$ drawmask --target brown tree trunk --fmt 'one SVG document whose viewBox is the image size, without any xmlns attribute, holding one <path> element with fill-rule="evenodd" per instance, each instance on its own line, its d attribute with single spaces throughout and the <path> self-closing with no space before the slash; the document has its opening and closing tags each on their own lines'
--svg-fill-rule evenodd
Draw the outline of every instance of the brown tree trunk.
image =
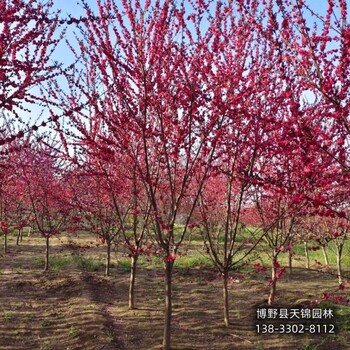
<svg viewBox="0 0 350 350">
<path fill-rule="evenodd" d="M 7 246 L 7 234 L 4 234 L 4 254 L 7 254 L 8 251 Z"/>
<path fill-rule="evenodd" d="M 105 276 L 109 276 L 110 274 L 110 267 L 111 251 L 111 243 L 108 239 L 106 242 L 107 242 L 107 250 L 106 261 L 105 272 Z"/>
<path fill-rule="evenodd" d="M 138 255 L 136 254 L 137 255 L 133 255 L 131 259 L 131 270 L 130 274 L 129 291 L 129 310 L 131 310 L 135 309 L 135 282 L 137 266 Z"/>
<path fill-rule="evenodd" d="M 23 229 L 18 229 L 18 231 L 16 243 L 17 247 L 19 244 L 19 242 L 22 242 L 22 235 Z"/>
<path fill-rule="evenodd" d="M 288 259 L 289 271 L 289 275 L 291 275 L 293 270 L 293 261 L 292 257 L 293 255 L 291 250 L 289 250 L 288 253 Z"/>
<path fill-rule="evenodd" d="M 49 236 L 47 236 L 46 239 L 46 249 L 45 264 L 44 271 L 48 271 L 49 269 Z"/>
<path fill-rule="evenodd" d="M 305 240 L 304 244 L 304 248 L 306 259 L 306 268 L 309 269 L 310 267 L 309 253 L 307 243 Z"/>
<path fill-rule="evenodd" d="M 229 304 L 228 285 L 228 273 L 226 270 L 223 274 L 223 291 L 224 309 L 224 322 L 226 327 L 229 326 L 230 322 L 229 313 Z"/>
<path fill-rule="evenodd" d="M 171 292 L 172 284 L 172 270 L 174 262 L 175 261 L 166 261 L 165 264 L 165 315 L 164 322 L 163 345 L 163 350 L 170 350 L 171 342 L 171 328 L 172 308 L 172 290 Z"/>
</svg>

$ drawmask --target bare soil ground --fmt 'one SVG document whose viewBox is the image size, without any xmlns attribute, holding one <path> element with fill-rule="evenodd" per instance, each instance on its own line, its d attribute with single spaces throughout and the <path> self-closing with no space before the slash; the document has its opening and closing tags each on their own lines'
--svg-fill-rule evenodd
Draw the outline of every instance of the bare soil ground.
<svg viewBox="0 0 350 350">
<path fill-rule="evenodd" d="M 0 350 L 65 350 L 160 349 L 163 317 L 163 270 L 141 267 L 138 272 L 136 290 L 137 310 L 128 311 L 128 270 L 116 263 L 110 277 L 103 276 L 103 271 L 91 272 L 76 268 L 45 272 L 36 266 L 36 257 L 44 255 L 44 240 L 39 237 L 25 237 L 21 245 L 15 247 L 14 238 L 9 240 L 9 254 L 0 254 Z M 350 349 L 350 335 L 347 330 L 339 330 L 336 335 L 284 334 L 256 334 L 256 308 L 266 305 L 268 287 L 266 282 L 267 276 L 260 275 L 243 278 L 237 274 L 232 274 L 233 280 L 230 286 L 230 301 L 232 325 L 225 329 L 222 320 L 222 288 L 220 279 L 214 279 L 216 272 L 209 268 L 175 269 L 173 283 L 174 309 L 172 341 L 174 349 L 182 350 L 201 349 L 221 350 L 226 349 L 276 349 L 290 350 L 298 349 L 339 350 Z M 324 292 L 337 288 L 337 281 L 332 275 L 295 268 L 292 276 L 283 278 L 279 283 L 276 303 L 281 306 L 290 307 L 308 306 Z M 64 239 L 52 238 L 52 256 L 72 254 L 67 245 L 61 244 Z M 100 247 L 89 250 L 89 257 L 102 258 L 103 252 Z M 75 241 L 86 244 L 86 237 Z M 347 322 L 343 319 L 338 319 L 343 324 Z"/>
</svg>

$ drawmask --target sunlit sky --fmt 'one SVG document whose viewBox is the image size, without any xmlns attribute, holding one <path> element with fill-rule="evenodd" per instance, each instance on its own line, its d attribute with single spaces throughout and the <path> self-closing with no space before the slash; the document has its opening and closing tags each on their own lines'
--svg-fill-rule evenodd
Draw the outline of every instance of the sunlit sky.
<svg viewBox="0 0 350 350">
<path fill-rule="evenodd" d="M 66 18 L 70 16 L 78 18 L 85 15 L 85 11 L 82 4 L 80 0 L 71 1 L 69 0 L 54 0 L 54 5 L 53 10 L 61 10 L 61 17 Z M 72 63 L 73 57 L 70 51 L 63 41 L 54 56 L 57 61 L 63 62 L 67 64 Z M 328 2 L 328 0 L 306 0 L 306 4 L 315 11 L 322 14 L 326 13 Z M 73 33 L 74 27 L 75 26 L 71 26 L 67 31 L 66 37 L 73 46 L 75 45 L 75 41 Z M 92 10 L 97 12 L 97 0 L 84 0 Z M 122 0 L 116 0 L 117 5 L 122 5 Z M 308 17 L 308 13 L 305 13 L 306 17 Z M 349 8 L 350 6 L 350 0 L 349 1 Z"/>
<path fill-rule="evenodd" d="M 66 18 L 70 16 L 78 18 L 85 15 L 85 11 L 82 4 L 79 0 L 72 1 L 68 0 L 54 0 L 53 10 L 61 10 L 61 18 Z M 67 46 L 63 39 L 58 49 L 54 54 L 52 58 L 57 61 L 65 64 L 69 64 L 73 62 L 74 58 L 70 50 Z M 307 0 L 306 3 L 312 7 L 312 9 L 319 13 L 324 14 L 326 13 L 328 2 L 328 0 Z M 69 26 L 69 30 L 68 28 L 66 38 L 73 46 L 75 45 L 74 30 L 78 32 L 74 26 Z M 31 114 L 33 122 L 36 118 L 32 115 L 39 115 L 41 110 L 41 109 L 36 106 L 31 106 Z M 91 9 L 97 11 L 97 0 L 86 0 L 86 2 Z M 116 0 L 117 5 L 121 5 L 121 0 Z M 43 120 L 48 117 L 43 116 Z M 349 8 L 350 6 L 350 0 L 349 1 Z"/>
<path fill-rule="evenodd" d="M 61 17 L 66 18 L 70 16 L 78 18 L 85 15 L 85 11 L 82 4 L 80 0 L 71 1 L 69 0 L 54 0 L 54 5 L 53 10 L 61 10 Z M 305 0 L 306 4 L 313 10 L 318 13 L 325 14 L 327 9 L 328 4 L 328 0 Z M 69 56 L 69 54 L 66 47 L 61 45 L 60 49 L 57 54 L 57 58 L 61 61 L 62 59 L 67 60 Z M 85 0 L 85 1 L 91 9 L 97 12 L 97 0 Z M 73 28 L 67 30 L 67 38 L 73 45 L 75 40 L 72 32 Z M 122 0 L 116 0 L 117 5 L 122 5 Z M 305 12 L 306 18 L 307 18 L 309 14 Z M 348 5 L 350 8 L 350 0 Z M 68 55 L 66 58 L 65 55 Z"/>
</svg>

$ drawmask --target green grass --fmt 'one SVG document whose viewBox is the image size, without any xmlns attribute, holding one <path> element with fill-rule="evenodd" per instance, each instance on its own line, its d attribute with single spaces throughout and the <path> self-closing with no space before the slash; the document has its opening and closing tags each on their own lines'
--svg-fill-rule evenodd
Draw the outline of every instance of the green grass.
<svg viewBox="0 0 350 350">
<path fill-rule="evenodd" d="M 84 270 L 92 272 L 98 271 L 104 268 L 104 263 L 100 261 L 87 258 L 78 256 L 80 257 L 75 257 L 76 263 L 78 267 Z"/>
<path fill-rule="evenodd" d="M 304 247 L 304 244 L 298 244 L 293 246 L 293 266 L 302 267 L 306 267 L 306 259 Z M 267 267 L 271 266 L 271 260 L 266 251 L 272 250 L 266 247 L 266 243 L 264 241 L 255 251 L 259 257 L 255 260 Z M 322 264 L 321 266 L 325 264 L 324 256 L 321 248 L 318 250 L 309 250 L 309 260 L 311 268 L 315 267 L 317 261 Z M 350 264 L 350 241 L 345 241 L 343 252 L 342 261 L 342 266 L 346 269 Z M 331 267 L 335 268 L 336 264 L 335 244 L 332 241 L 326 249 L 329 261 Z M 278 262 L 283 266 L 288 266 L 288 252 L 280 252 L 278 256 Z M 316 247 L 317 243 L 309 242 L 307 247 Z"/>
<path fill-rule="evenodd" d="M 161 257 L 155 256 L 150 257 L 144 256 L 139 256 L 137 263 L 137 266 L 140 267 L 148 269 L 156 269 L 163 268 L 163 261 Z M 129 273 L 131 269 L 131 258 L 127 257 L 125 257 L 118 259 L 117 265 L 120 269 L 122 273 Z"/>
<path fill-rule="evenodd" d="M 212 266 L 213 264 L 211 260 L 208 256 L 195 252 L 194 252 L 190 254 L 189 255 L 180 257 L 175 260 L 175 268 L 184 268 L 197 267 Z"/>
<path fill-rule="evenodd" d="M 330 322 L 336 324 L 336 332 L 349 333 L 350 331 L 350 325 L 349 321 L 350 317 L 350 306 L 347 306 L 336 303 L 332 301 L 322 301 L 319 306 L 320 308 L 325 309 L 332 309 L 334 312 L 334 322 Z"/>
<path fill-rule="evenodd" d="M 191 238 L 190 238 L 189 238 L 189 234 L 190 233 L 186 234 L 184 241 L 184 245 L 188 244 L 189 240 L 190 239 L 191 242 L 203 242 L 203 237 L 202 235 L 197 233 L 198 234 L 191 235 Z M 198 232 L 198 229 L 196 229 L 195 232 Z"/>
<path fill-rule="evenodd" d="M 46 328 L 51 326 L 52 324 L 53 323 L 49 320 L 43 320 L 40 324 L 42 328 Z"/>
<path fill-rule="evenodd" d="M 257 230 L 251 227 L 250 227 L 246 229 L 243 229 L 237 233 L 236 240 L 236 242 L 247 242 L 253 239 L 252 235 L 252 231 L 255 235 L 259 236 L 259 230 Z M 199 232 L 203 232 L 203 229 L 199 228 L 196 228 L 192 231 L 197 232 L 196 236 L 192 234 L 191 241 L 202 242 L 204 238 L 203 234 L 198 234 L 198 231 Z M 218 236 L 215 236 L 214 240 L 216 243 L 217 239 L 220 243 L 224 243 L 224 235 L 222 231 L 221 231 Z M 185 236 L 184 243 L 188 242 L 189 238 L 189 234 L 190 230 L 189 229 Z"/>
<path fill-rule="evenodd" d="M 84 270 L 93 272 L 101 270 L 105 266 L 103 262 L 81 256 L 53 256 L 49 258 L 49 262 L 50 270 L 57 271 L 66 270 L 72 268 L 76 268 Z M 39 268 L 44 268 L 45 264 L 45 259 L 42 257 L 36 257 L 32 260 L 34 267 Z"/>
<path fill-rule="evenodd" d="M 68 336 L 70 337 L 74 337 L 73 338 L 78 336 L 80 332 L 73 326 L 71 326 L 68 332 Z"/>
<path fill-rule="evenodd" d="M 301 345 L 303 346 L 299 349 L 302 350 L 315 350 L 319 349 L 319 346 L 321 345 L 314 345 L 309 344 L 305 345 Z"/>
<path fill-rule="evenodd" d="M 53 257 L 49 257 L 49 265 L 51 270 L 57 271 L 66 269 L 72 266 L 72 258 L 70 257 L 63 257 L 51 256 Z M 45 264 L 45 260 L 44 257 L 35 257 L 31 260 L 35 268 L 44 268 Z"/>
<path fill-rule="evenodd" d="M 12 321 L 14 317 L 14 313 L 13 313 L 9 311 L 4 311 L 3 316 L 4 320 L 7 321 Z"/>
<path fill-rule="evenodd" d="M 46 344 L 44 344 L 40 345 L 40 350 L 51 350 L 53 349 L 50 343 Z"/>
<path fill-rule="evenodd" d="M 118 260 L 118 266 L 122 271 L 123 272 L 128 273 L 130 271 L 131 267 L 131 259 L 129 258 L 122 258 Z"/>
<path fill-rule="evenodd" d="M 178 257 L 175 261 L 174 268 L 186 268 L 197 267 L 214 266 L 210 258 L 204 254 L 192 251 L 187 255 Z M 164 264 L 162 258 L 157 256 L 150 257 L 140 256 L 138 259 L 138 266 L 143 267 L 149 269 L 156 269 L 163 268 Z M 126 257 L 119 259 L 117 264 L 121 271 L 126 273 L 130 272 L 131 266 L 131 259 Z"/>
<path fill-rule="evenodd" d="M 314 262 L 316 260 L 324 264 L 324 256 L 321 248 L 318 250 L 309 250 L 309 254 L 310 262 Z M 329 260 L 331 265 L 336 263 L 336 248 L 334 242 L 330 242 L 326 250 Z M 342 260 L 343 264 L 348 265 L 350 264 L 350 253 L 349 255 L 350 247 L 350 241 L 345 241 Z M 294 254 L 301 256 L 305 258 L 305 252 L 303 243 L 298 245 L 294 246 L 293 250 Z M 315 247 L 318 245 L 315 243 L 309 242 L 307 247 Z"/>
</svg>

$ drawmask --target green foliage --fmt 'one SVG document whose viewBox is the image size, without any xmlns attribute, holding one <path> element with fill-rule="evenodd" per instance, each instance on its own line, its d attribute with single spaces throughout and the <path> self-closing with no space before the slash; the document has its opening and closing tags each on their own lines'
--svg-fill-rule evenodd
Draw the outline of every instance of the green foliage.
<svg viewBox="0 0 350 350">
<path fill-rule="evenodd" d="M 51 350 L 53 349 L 50 343 L 46 343 L 48 344 L 41 344 L 40 346 L 40 350 Z"/>
<path fill-rule="evenodd" d="M 71 326 L 68 332 L 68 336 L 71 337 L 77 337 L 79 335 L 79 331 L 73 326 Z"/>
<path fill-rule="evenodd" d="M 117 342 L 117 340 L 116 336 L 113 331 L 113 329 L 107 329 L 107 342 L 112 343 Z"/>
<path fill-rule="evenodd" d="M 12 321 L 14 317 L 14 314 L 12 312 L 8 311 L 4 311 L 3 316 L 4 320 L 7 321 Z"/>
<path fill-rule="evenodd" d="M 175 237 L 179 237 L 182 234 L 184 226 L 183 224 L 175 224 L 174 227 L 174 233 Z"/>
<path fill-rule="evenodd" d="M 306 345 L 301 345 L 303 346 L 299 349 L 302 350 L 315 350 L 319 349 L 319 345 L 316 345 L 308 344 Z"/>
<path fill-rule="evenodd" d="M 43 320 L 40 324 L 42 328 L 46 328 L 51 326 L 52 324 L 53 323 L 49 320 Z"/>
</svg>

